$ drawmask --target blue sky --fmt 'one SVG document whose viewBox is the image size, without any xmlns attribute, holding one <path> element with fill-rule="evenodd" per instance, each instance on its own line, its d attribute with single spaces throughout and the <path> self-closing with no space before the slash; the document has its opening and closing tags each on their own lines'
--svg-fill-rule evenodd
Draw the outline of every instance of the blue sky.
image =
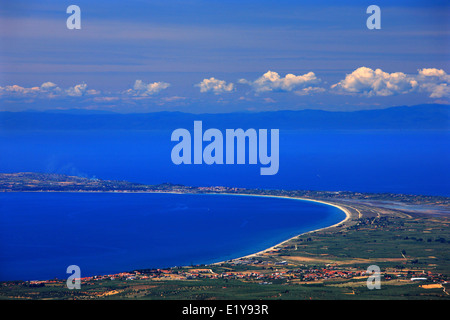
<svg viewBox="0 0 450 320">
<path fill-rule="evenodd" d="M 6 1 L 0 3 L 0 110 L 91 109 L 118 112 L 142 112 L 165 111 L 205 112 L 260 111 L 291 109 L 357 110 L 424 103 L 448 103 L 450 97 L 449 54 L 449 6 L 446 1 L 191 1 Z M 67 30 L 66 25 L 66 7 L 76 3 L 81 9 L 81 30 Z M 375 4 L 381 8 L 381 30 L 370 30 L 366 28 L 367 6 Z"/>
</svg>

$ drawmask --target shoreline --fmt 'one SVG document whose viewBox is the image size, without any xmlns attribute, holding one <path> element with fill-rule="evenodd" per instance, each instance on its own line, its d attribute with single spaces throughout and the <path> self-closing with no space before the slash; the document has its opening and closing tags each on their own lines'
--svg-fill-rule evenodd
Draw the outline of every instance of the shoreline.
<svg viewBox="0 0 450 320">
<path fill-rule="evenodd" d="M 235 260 L 252 258 L 256 257 L 268 252 L 276 249 L 286 243 L 290 241 L 303 235 L 320 231 L 331 228 L 336 227 L 348 221 L 351 217 L 351 213 L 345 208 L 339 205 L 324 201 L 320 200 L 311 199 L 305 198 L 298 198 L 286 196 L 264 195 L 240 194 L 218 193 L 211 193 L 217 196 L 221 194 L 226 195 L 251 196 L 260 197 L 278 198 L 287 199 L 305 201 L 309 201 L 323 204 L 331 206 L 337 208 L 345 213 L 345 219 L 341 221 L 330 226 L 324 227 L 317 229 L 301 233 L 272 246 L 254 253 L 239 257 L 227 260 L 211 263 L 207 265 L 215 265 L 224 263 Z"/>
<path fill-rule="evenodd" d="M 295 200 L 303 201 L 307 201 L 319 203 L 326 205 L 332 206 L 340 210 L 345 213 L 345 218 L 341 221 L 330 226 L 324 227 L 301 233 L 272 246 L 254 253 L 243 256 L 238 257 L 231 259 L 205 264 L 206 265 L 215 265 L 225 263 L 228 261 L 250 258 L 258 256 L 273 250 L 282 245 L 294 239 L 303 235 L 320 231 L 331 228 L 336 227 L 346 222 L 351 219 L 351 213 L 343 206 L 321 200 L 293 197 L 286 196 L 266 195 L 249 194 L 231 193 L 200 193 L 178 192 L 172 192 L 142 192 L 145 193 L 155 193 L 178 194 L 191 194 L 214 195 L 220 195 L 243 196 L 258 197 L 277 198 Z"/>
<path fill-rule="evenodd" d="M 305 198 L 284 196 L 252 194 L 232 193 L 201 193 L 179 192 L 168 191 L 154 192 L 151 191 L 135 192 L 100 191 L 19 191 L 23 192 L 37 193 L 42 192 L 49 193 L 53 192 L 60 193 L 120 193 L 133 194 L 137 193 L 160 194 L 179 194 L 202 195 L 220 195 L 237 196 L 260 197 L 286 199 L 301 201 L 307 201 L 319 203 L 326 205 L 332 206 L 344 212 L 345 218 L 341 221 L 332 225 L 301 233 L 265 249 L 246 255 L 230 259 L 205 264 L 205 266 L 212 265 L 217 265 L 236 260 L 252 258 L 256 257 L 273 250 L 282 245 L 290 241 L 303 235 L 320 231 L 341 225 L 351 219 L 351 213 L 344 207 L 340 205 L 321 200 Z M 183 267 L 190 267 L 188 266 L 180 266 Z"/>
</svg>

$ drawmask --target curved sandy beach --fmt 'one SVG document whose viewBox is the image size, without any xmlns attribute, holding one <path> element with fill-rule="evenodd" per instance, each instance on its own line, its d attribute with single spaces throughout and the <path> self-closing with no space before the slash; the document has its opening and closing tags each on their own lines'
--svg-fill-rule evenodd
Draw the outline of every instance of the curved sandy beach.
<svg viewBox="0 0 450 320">
<path fill-rule="evenodd" d="M 298 237 L 309 233 L 313 233 L 322 230 L 335 227 L 344 223 L 351 218 L 351 214 L 345 207 L 332 203 L 325 201 L 305 198 L 284 196 L 269 195 L 249 194 L 227 193 L 195 193 L 172 191 L 145 191 L 141 193 L 152 193 L 175 194 L 193 194 L 216 195 L 223 195 L 240 196 L 257 197 L 280 198 L 294 200 L 307 201 L 320 203 L 338 208 L 339 209 L 344 212 L 346 216 L 345 219 L 333 225 L 309 231 L 299 234 L 263 250 L 247 255 L 226 260 L 212 263 L 208 263 L 208 265 L 220 264 L 229 261 L 241 259 L 254 257 L 258 256 L 275 249 L 280 246 Z M 54 192 L 73 192 L 75 193 L 80 191 L 51 191 Z M 114 193 L 114 191 L 100 191 L 103 193 Z"/>
<path fill-rule="evenodd" d="M 277 198 L 281 198 L 295 200 L 316 202 L 335 207 L 339 209 L 344 212 L 346 216 L 345 219 L 333 225 L 305 232 L 290 238 L 277 244 L 273 246 L 257 252 L 247 255 L 223 261 L 215 262 L 210 265 L 225 263 L 227 261 L 242 259 L 250 258 L 258 256 L 275 249 L 280 246 L 300 236 L 305 234 L 312 233 L 322 230 L 335 227 L 344 223 L 350 219 L 351 215 L 349 211 L 344 207 L 340 206 L 336 204 L 324 201 L 305 198 L 297 198 L 285 196 L 265 195 L 242 194 L 218 193 L 219 194 L 230 195 L 245 196 L 264 197 Z"/>
</svg>

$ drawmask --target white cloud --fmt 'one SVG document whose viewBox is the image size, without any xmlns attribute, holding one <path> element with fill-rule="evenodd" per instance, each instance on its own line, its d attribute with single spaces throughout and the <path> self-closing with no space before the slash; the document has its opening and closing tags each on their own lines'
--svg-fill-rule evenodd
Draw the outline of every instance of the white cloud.
<svg viewBox="0 0 450 320">
<path fill-rule="evenodd" d="M 16 95 L 18 96 L 30 94 L 39 92 L 40 88 L 41 87 L 26 88 L 16 85 L 12 85 L 10 86 L 0 87 L 0 94 L 3 95 Z"/>
<path fill-rule="evenodd" d="M 84 95 L 87 89 L 87 86 L 84 82 L 83 84 L 79 84 L 69 88 L 69 89 L 66 90 L 66 93 L 68 96 L 79 97 Z"/>
<path fill-rule="evenodd" d="M 239 80 L 239 83 L 246 84 L 250 85 L 257 93 L 272 91 L 288 91 L 301 90 L 306 88 L 310 88 L 317 87 L 317 85 L 321 80 L 312 72 L 297 76 L 293 74 L 288 74 L 284 77 L 282 79 L 277 72 L 269 71 L 259 78 L 254 81 L 249 81 L 245 79 Z"/>
<path fill-rule="evenodd" d="M 345 79 L 331 86 L 331 88 L 341 93 L 354 93 L 363 94 L 367 96 L 388 96 L 396 94 L 402 94 L 410 92 L 416 89 L 418 86 L 416 79 L 401 72 L 387 73 L 380 69 L 372 70 L 371 68 L 361 67 L 346 75 Z"/>
<path fill-rule="evenodd" d="M 59 92 L 60 88 L 54 83 L 50 82 L 46 82 L 42 84 L 40 88 L 43 91 L 53 91 L 58 90 Z"/>
<path fill-rule="evenodd" d="M 322 82 L 312 71 L 302 75 L 287 74 L 282 78 L 277 72 L 269 71 L 253 81 L 242 79 L 238 83 L 249 85 L 256 94 L 267 92 L 291 92 L 299 96 L 327 93 L 349 94 L 369 97 L 378 96 L 389 96 L 413 93 L 420 93 L 434 99 L 440 99 L 445 102 L 450 96 L 450 76 L 443 69 L 431 68 L 418 69 L 415 74 L 406 74 L 402 72 L 387 73 L 380 69 L 373 69 L 365 67 L 361 67 L 348 74 L 340 81 L 332 85 L 329 91 L 318 84 Z M 136 80 L 133 87 L 125 91 L 105 92 L 88 88 L 87 84 L 83 83 L 66 88 L 62 88 L 52 82 L 44 82 L 40 86 L 28 87 L 23 87 L 19 85 L 8 85 L 0 88 L 0 97 L 23 99 L 28 102 L 35 98 L 48 99 L 87 97 L 92 97 L 94 102 L 124 100 L 146 100 L 151 96 L 155 95 L 171 86 L 171 84 L 164 82 L 145 83 L 141 80 Z M 211 92 L 217 95 L 236 91 L 235 84 L 212 77 L 194 85 L 199 88 L 202 93 Z M 188 98 L 174 95 L 169 97 L 163 97 L 160 101 L 180 103 Z M 250 101 L 252 97 L 248 96 L 238 98 L 242 100 Z"/>
<path fill-rule="evenodd" d="M 418 70 L 417 80 L 419 81 L 420 90 L 429 93 L 429 97 L 434 98 L 450 97 L 450 76 L 445 71 L 441 69 L 431 68 L 425 68 Z"/>
<path fill-rule="evenodd" d="M 309 95 L 313 94 L 322 93 L 326 91 L 324 88 L 320 87 L 307 87 L 302 89 L 294 91 L 295 94 L 300 96 Z"/>
<path fill-rule="evenodd" d="M 165 82 L 160 82 L 146 83 L 141 80 L 136 80 L 133 89 L 129 89 L 125 92 L 127 93 L 136 96 L 144 97 L 149 96 L 156 94 L 170 86 L 170 84 Z"/>
<path fill-rule="evenodd" d="M 274 99 L 267 97 L 263 99 L 265 101 L 263 102 L 270 103 L 276 103 L 276 101 Z"/>
<path fill-rule="evenodd" d="M 210 77 L 212 78 L 202 80 L 201 82 L 195 85 L 195 86 L 200 87 L 200 92 L 204 93 L 207 92 L 212 92 L 215 94 L 219 94 L 228 92 L 232 92 L 234 89 L 234 84 L 232 83 L 228 83 L 227 85 L 226 81 L 217 79 L 213 78 L 215 77 Z"/>
<path fill-rule="evenodd" d="M 106 97 L 95 97 L 94 96 L 93 101 L 98 102 L 102 102 L 100 103 L 107 102 L 112 102 L 116 101 L 120 99 L 119 97 L 112 97 L 108 96 Z"/>
<path fill-rule="evenodd" d="M 0 95 L 19 97 L 33 97 L 50 98 L 70 96 L 77 97 L 82 96 L 86 94 L 98 94 L 101 92 L 94 90 L 87 90 L 87 86 L 85 83 L 76 85 L 64 90 L 59 87 L 53 82 L 44 82 L 41 86 L 37 87 L 32 87 L 28 88 L 17 85 L 8 86 L 0 87 Z"/>
<path fill-rule="evenodd" d="M 173 96 L 169 97 L 165 97 L 160 100 L 162 100 L 166 102 L 168 102 L 183 101 L 187 99 L 186 97 L 178 96 Z"/>
<path fill-rule="evenodd" d="M 366 67 L 361 67 L 346 75 L 345 79 L 331 86 L 337 93 L 362 94 L 368 96 L 387 96 L 399 94 L 404 94 L 412 92 L 424 92 L 428 94 L 430 98 L 450 97 L 450 76 L 443 69 L 429 68 L 419 69 L 417 74 L 410 75 L 400 72 L 389 73 L 385 72 L 380 69 L 373 70 Z"/>
</svg>

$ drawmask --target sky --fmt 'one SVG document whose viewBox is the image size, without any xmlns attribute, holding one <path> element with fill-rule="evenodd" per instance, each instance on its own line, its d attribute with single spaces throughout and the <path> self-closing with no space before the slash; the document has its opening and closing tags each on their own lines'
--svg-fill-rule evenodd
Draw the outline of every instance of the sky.
<svg viewBox="0 0 450 320">
<path fill-rule="evenodd" d="M 198 113 L 245 112 L 312 109 L 343 111 L 382 108 L 393 106 L 437 103 L 448 104 L 450 100 L 449 35 L 449 1 L 300 1 L 236 0 L 148 1 L 138 0 L 122 1 L 2 0 L 0 4 L 0 111 L 84 109 L 125 113 L 138 112 L 176 111 Z M 68 29 L 66 22 L 71 15 L 65 11 L 73 3 L 81 9 L 81 29 Z M 367 13 L 367 8 L 374 4 L 381 9 L 381 29 L 368 29 L 366 22 L 372 13 Z"/>
</svg>

